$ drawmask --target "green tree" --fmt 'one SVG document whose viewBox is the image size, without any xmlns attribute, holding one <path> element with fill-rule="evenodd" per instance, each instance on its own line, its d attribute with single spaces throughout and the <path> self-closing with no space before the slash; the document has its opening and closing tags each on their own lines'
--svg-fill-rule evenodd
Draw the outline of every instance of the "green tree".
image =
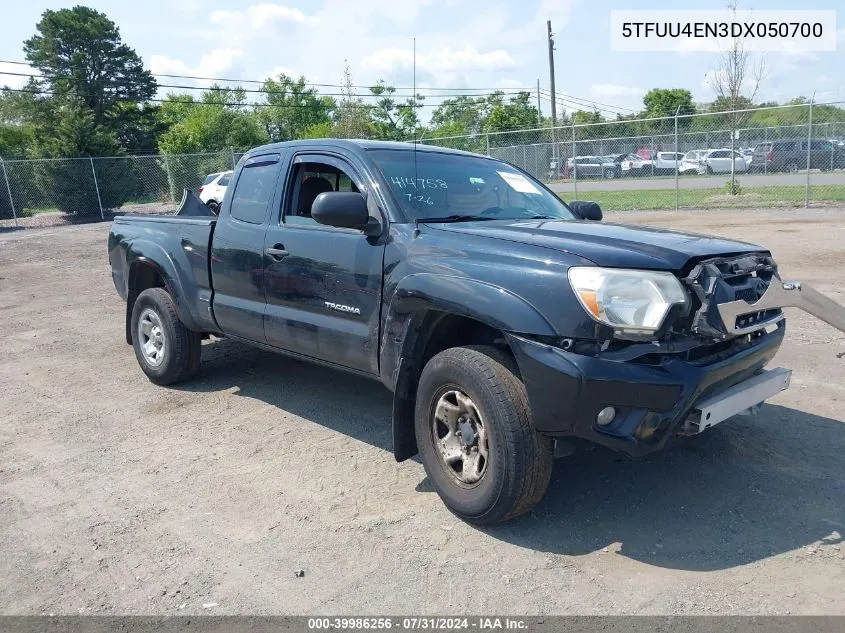
<svg viewBox="0 0 845 633">
<path fill-rule="evenodd" d="M 653 88 L 643 98 L 643 102 L 645 109 L 642 114 L 647 117 L 671 117 L 675 115 L 676 111 L 681 115 L 687 115 L 695 113 L 695 107 L 692 94 L 689 90 L 678 88 L 667 89 L 663 88 Z"/>
<path fill-rule="evenodd" d="M 461 95 L 456 97 L 443 100 L 432 112 L 430 124 L 431 126 L 430 135 L 436 137 L 441 136 L 464 135 L 472 135 L 482 132 L 489 110 L 489 105 L 486 99 Z"/>
<path fill-rule="evenodd" d="M 114 108 L 121 101 L 142 102 L 154 97 L 157 87 L 151 73 L 143 68 L 142 60 L 132 48 L 122 42 L 118 28 L 106 15 L 84 6 L 77 6 L 70 9 L 46 10 L 36 26 L 37 33 L 23 43 L 27 61 L 44 75 L 37 84 L 58 97 L 81 101 L 93 114 L 95 123 L 103 124 L 125 112 Z"/>
<path fill-rule="evenodd" d="M 367 138 L 373 136 L 373 124 L 369 116 L 369 107 L 359 98 L 355 96 L 353 82 L 348 62 L 346 59 L 343 80 L 343 96 L 338 104 L 334 114 L 334 124 L 331 135 L 339 138 Z"/>
<path fill-rule="evenodd" d="M 487 98 L 489 110 L 487 114 L 484 127 L 486 131 L 498 131 L 521 130 L 537 128 L 539 124 L 539 114 L 537 108 L 531 101 L 531 94 L 527 92 L 521 92 L 514 96 L 506 103 L 503 98 L 502 93 L 494 93 Z"/>
<path fill-rule="evenodd" d="M 330 116 L 336 105 L 334 98 L 319 95 L 316 89 L 307 87 L 305 76 L 301 76 L 296 80 L 281 73 L 277 79 L 269 79 L 261 86 L 264 92 L 262 105 L 256 108 L 257 117 L 268 139 L 272 142 L 284 141 L 302 138 L 306 130 L 330 123 Z"/>
<path fill-rule="evenodd" d="M 196 101 L 189 95 L 169 94 L 162 107 L 161 117 L 168 129 L 159 139 L 159 148 L 166 153 L 178 154 L 208 152 L 231 148 L 246 149 L 268 142 L 268 138 L 257 117 L 249 107 L 243 89 L 231 89 L 214 86 L 202 94 L 200 101 Z"/>
<path fill-rule="evenodd" d="M 418 128 L 420 123 L 417 113 L 417 109 L 425 97 L 418 94 L 413 98 L 409 97 L 399 104 L 394 96 L 396 91 L 395 87 L 387 85 L 383 80 L 370 88 L 370 92 L 379 99 L 369 113 L 376 138 L 390 140 L 406 140 L 411 139 Z"/>
</svg>

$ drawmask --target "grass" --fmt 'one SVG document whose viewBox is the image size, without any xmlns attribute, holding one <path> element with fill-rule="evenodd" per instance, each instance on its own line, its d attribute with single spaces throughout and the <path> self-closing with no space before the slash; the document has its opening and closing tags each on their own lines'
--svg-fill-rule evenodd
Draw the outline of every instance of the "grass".
<svg viewBox="0 0 845 633">
<path fill-rule="evenodd" d="M 699 189 L 681 189 L 678 193 L 678 203 L 680 208 L 746 208 L 769 207 L 792 207 L 804 205 L 806 191 L 804 186 L 772 186 L 774 187 L 742 188 L 742 194 L 733 196 L 726 193 L 725 188 Z M 676 189 L 643 190 L 600 190 L 579 192 L 578 199 L 595 201 L 606 211 L 675 209 L 676 203 Z M 810 201 L 815 205 L 827 203 L 837 205 L 845 203 L 845 185 L 818 185 L 810 188 Z M 571 199 L 571 194 L 565 192 L 557 194 L 565 200 Z"/>
</svg>

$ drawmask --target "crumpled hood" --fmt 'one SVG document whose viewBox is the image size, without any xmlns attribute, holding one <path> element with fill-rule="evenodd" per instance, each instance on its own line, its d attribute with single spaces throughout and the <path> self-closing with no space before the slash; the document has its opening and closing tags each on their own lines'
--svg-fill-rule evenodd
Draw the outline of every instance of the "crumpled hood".
<svg viewBox="0 0 845 633">
<path fill-rule="evenodd" d="M 494 220 L 462 223 L 429 223 L 430 227 L 440 230 L 540 246 L 570 253 L 590 260 L 600 266 L 680 271 L 693 259 L 753 252 L 768 252 L 763 248 L 752 244 L 703 235 L 683 233 L 662 229 L 588 221 L 554 220 Z"/>
</svg>

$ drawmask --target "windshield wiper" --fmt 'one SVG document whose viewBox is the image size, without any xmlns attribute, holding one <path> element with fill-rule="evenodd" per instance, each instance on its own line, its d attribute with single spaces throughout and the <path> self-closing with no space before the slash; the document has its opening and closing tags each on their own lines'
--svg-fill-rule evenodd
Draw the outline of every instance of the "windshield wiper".
<svg viewBox="0 0 845 633">
<path fill-rule="evenodd" d="M 441 217 L 435 217 L 419 218 L 415 219 L 415 224 L 424 223 L 446 223 L 472 221 L 483 221 L 499 219 L 494 217 L 486 216 L 478 216 L 466 214 L 454 214 Z"/>
</svg>

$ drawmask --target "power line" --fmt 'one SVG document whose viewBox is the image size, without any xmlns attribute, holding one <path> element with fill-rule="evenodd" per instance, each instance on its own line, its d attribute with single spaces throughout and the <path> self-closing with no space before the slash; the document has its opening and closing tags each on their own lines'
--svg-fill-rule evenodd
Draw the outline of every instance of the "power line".
<svg viewBox="0 0 845 633">
<path fill-rule="evenodd" d="M 264 84 L 267 80 L 225 78 L 221 77 L 209 77 L 190 75 L 169 74 L 161 73 L 149 73 L 155 77 L 159 77 L 208 81 L 236 83 Z M 483 91 L 494 92 L 506 90 L 500 87 L 484 88 L 469 88 L 430 87 L 425 90 L 431 90 L 451 92 L 460 91 Z M 305 86 L 324 87 L 343 88 L 348 87 L 344 84 L 337 84 L 315 83 L 306 82 Z M 28 62 L 5 60 L 0 60 L 0 63 L 5 63 L 32 67 Z M 509 88 L 516 93 L 522 92 L 532 92 L 534 88 Z M 397 90 L 413 91 L 414 87 L 402 87 L 392 86 Z M 352 85 L 349 87 L 368 89 L 372 87 L 371 85 Z M 15 74 L 13 73 L 1 73 L 4 74 Z"/>
<path fill-rule="evenodd" d="M 253 107 L 308 108 L 317 108 L 326 107 L 321 104 L 296 104 L 282 105 L 254 102 L 247 103 L 235 102 L 209 102 L 179 99 L 180 94 L 175 96 L 178 98 L 170 99 L 151 98 L 143 101 L 145 102 L 168 103 L 177 103 L 183 105 L 206 106 L 224 106 L 248 108 Z M 28 89 L 2 88 L 0 90 L 19 93 L 52 96 L 61 96 L 60 94 L 52 91 L 39 89 L 35 90 Z M 374 104 L 341 102 L 335 106 L 341 108 L 348 107 L 378 109 L 380 105 Z M 424 103 L 414 104 L 394 104 L 394 108 L 405 108 L 438 107 L 442 104 Z M 117 97 L 114 101 L 138 103 L 138 100 L 124 97 Z"/>
<path fill-rule="evenodd" d="M 587 106 L 604 111 L 619 115 L 623 114 L 618 110 L 626 110 L 632 113 L 636 113 L 640 111 L 638 110 L 626 107 L 608 104 L 582 97 L 577 97 L 563 93 L 557 93 L 556 98 L 559 103 L 567 101 L 579 106 Z M 549 99 L 549 90 L 541 89 L 547 101 Z"/>
<path fill-rule="evenodd" d="M 222 87 L 208 86 L 208 87 L 177 84 L 157 84 L 157 88 L 169 88 L 173 89 L 210 91 L 215 90 L 238 90 L 244 93 L 274 95 L 293 95 L 292 91 L 258 89 Z M 316 92 L 315 96 L 348 97 L 377 98 L 394 97 L 411 99 L 414 95 L 400 95 L 385 92 L 380 94 L 372 93 L 332 93 Z M 0 75 L 5 75 L 46 79 L 50 80 L 59 79 L 65 79 L 65 77 L 28 74 L 29 73 L 17 73 L 6 71 L 0 71 Z M 422 95 L 422 97 L 441 98 L 474 97 L 492 96 L 488 94 L 482 94 Z M 505 92 L 503 91 L 499 93 L 505 96 L 517 96 L 522 91 Z"/>
</svg>

